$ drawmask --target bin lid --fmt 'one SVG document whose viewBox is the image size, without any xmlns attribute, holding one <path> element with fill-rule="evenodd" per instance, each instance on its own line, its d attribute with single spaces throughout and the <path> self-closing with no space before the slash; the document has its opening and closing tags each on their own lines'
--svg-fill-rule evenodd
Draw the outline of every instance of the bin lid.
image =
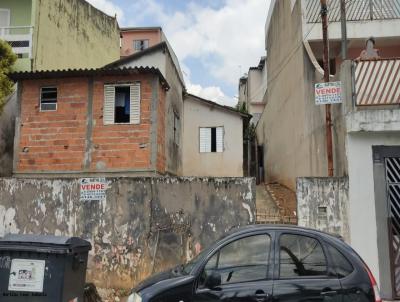
<svg viewBox="0 0 400 302">
<path fill-rule="evenodd" d="M 82 239 L 78 237 L 72 237 L 48 235 L 27 235 L 13 234 L 9 234 L 0 239 L 0 251 L 24 251 L 44 253 L 52 253 L 61 254 L 82 252 L 86 252 L 91 250 L 91 245 L 89 241 Z"/>
</svg>

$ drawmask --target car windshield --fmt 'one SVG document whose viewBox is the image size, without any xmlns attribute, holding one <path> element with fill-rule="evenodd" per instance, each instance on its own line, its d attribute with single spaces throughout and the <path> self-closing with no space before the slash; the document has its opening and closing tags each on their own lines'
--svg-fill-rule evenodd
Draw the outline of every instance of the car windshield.
<svg viewBox="0 0 400 302">
<path fill-rule="evenodd" d="M 184 265 L 183 264 L 182 272 L 186 274 L 190 274 L 190 273 L 194 266 L 200 262 L 207 254 L 209 251 L 209 249 L 204 249 L 197 255 L 194 258 Z"/>
</svg>

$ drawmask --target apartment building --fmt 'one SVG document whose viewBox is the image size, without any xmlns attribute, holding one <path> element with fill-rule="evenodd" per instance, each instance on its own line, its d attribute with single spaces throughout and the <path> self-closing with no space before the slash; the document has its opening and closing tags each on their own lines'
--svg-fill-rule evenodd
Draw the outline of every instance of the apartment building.
<svg viewBox="0 0 400 302">
<path fill-rule="evenodd" d="M 115 17 L 110 17 L 83 0 L 60 1 L 44 0 L 0 0 L 0 38 L 9 42 L 18 57 L 15 67 L 17 71 L 49 70 L 71 68 L 93 68 L 100 67 L 119 58 L 119 27 Z"/>
</svg>

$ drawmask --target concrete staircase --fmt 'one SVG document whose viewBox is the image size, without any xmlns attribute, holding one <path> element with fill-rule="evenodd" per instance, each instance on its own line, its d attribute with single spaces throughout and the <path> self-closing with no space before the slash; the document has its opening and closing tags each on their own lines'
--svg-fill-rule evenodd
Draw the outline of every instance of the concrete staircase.
<svg viewBox="0 0 400 302">
<path fill-rule="evenodd" d="M 296 207 L 296 197 L 294 192 L 279 184 L 273 183 L 275 184 L 261 184 L 256 187 L 256 223 L 261 224 L 297 224 Z"/>
</svg>

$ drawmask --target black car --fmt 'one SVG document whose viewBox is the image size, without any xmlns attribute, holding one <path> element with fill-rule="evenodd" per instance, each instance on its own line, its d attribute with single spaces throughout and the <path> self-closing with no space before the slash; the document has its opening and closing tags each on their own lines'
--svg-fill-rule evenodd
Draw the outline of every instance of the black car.
<svg viewBox="0 0 400 302">
<path fill-rule="evenodd" d="M 168 301 L 179 302 L 216 301 L 240 302 L 245 301 L 266 302 L 270 301 L 291 302 L 299 301 L 362 302 L 381 302 L 376 282 L 370 271 L 358 254 L 348 245 L 338 238 L 329 234 L 309 229 L 287 226 L 271 226 L 255 225 L 242 228 L 228 234 L 208 248 L 204 250 L 194 259 L 188 263 L 166 272 L 155 275 L 146 280 L 133 290 L 127 302 Z"/>
</svg>

